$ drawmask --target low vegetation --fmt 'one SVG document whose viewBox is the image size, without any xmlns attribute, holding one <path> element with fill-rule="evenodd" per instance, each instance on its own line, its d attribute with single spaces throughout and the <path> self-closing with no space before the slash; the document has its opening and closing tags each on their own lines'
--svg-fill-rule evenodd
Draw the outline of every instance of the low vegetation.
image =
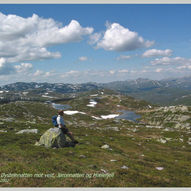
<svg viewBox="0 0 191 191">
<path fill-rule="evenodd" d="M 191 187 L 191 140 L 189 140 L 191 134 L 190 123 L 191 111 L 189 107 L 178 106 L 173 108 L 153 106 L 143 101 L 138 101 L 132 98 L 110 92 L 102 94 L 101 91 L 96 91 L 78 95 L 75 99 L 65 100 L 61 100 L 57 103 L 71 105 L 71 109 L 87 113 L 85 114 L 65 115 L 65 122 L 80 144 L 75 147 L 59 148 L 48 148 L 35 146 L 35 142 L 39 140 L 41 135 L 47 130 L 52 127 L 51 118 L 57 112 L 50 104 L 46 104 L 42 102 L 26 102 L 22 101 L 4 104 L 0 105 L 0 159 L 1 174 L 0 183 L 1 187 Z M 121 119 L 96 119 L 91 116 L 99 117 L 102 115 L 115 114 L 119 114 L 119 110 L 129 110 L 137 112 L 142 116 L 137 122 Z M 31 133 L 15 134 L 19 131 L 24 129 L 39 129 L 37 134 Z M 97 103 L 94 107 L 88 107 L 87 105 L 93 98 Z M 24 174 L 33 177 L 13 177 Z M 105 149 L 101 146 L 108 145 Z"/>
</svg>

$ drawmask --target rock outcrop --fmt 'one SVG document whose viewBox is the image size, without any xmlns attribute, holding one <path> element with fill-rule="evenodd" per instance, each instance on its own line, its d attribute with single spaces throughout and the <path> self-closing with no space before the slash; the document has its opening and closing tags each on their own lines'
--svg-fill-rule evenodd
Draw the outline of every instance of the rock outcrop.
<svg viewBox="0 0 191 191">
<path fill-rule="evenodd" d="M 59 148 L 71 146 L 73 146 L 75 145 L 71 143 L 66 141 L 66 137 L 65 136 L 59 128 L 51 128 L 45 132 L 40 138 L 39 142 L 36 142 L 35 145 L 38 146 L 44 146 L 49 148 L 53 148 L 54 147 Z"/>
<path fill-rule="evenodd" d="M 17 134 L 29 133 L 33 133 L 37 134 L 38 133 L 38 129 L 24 129 L 16 133 Z"/>
</svg>

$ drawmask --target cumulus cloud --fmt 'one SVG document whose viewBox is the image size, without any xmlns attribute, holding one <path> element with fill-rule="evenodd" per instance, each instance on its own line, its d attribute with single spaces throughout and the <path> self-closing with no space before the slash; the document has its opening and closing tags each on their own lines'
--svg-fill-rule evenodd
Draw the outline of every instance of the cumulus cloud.
<svg viewBox="0 0 191 191">
<path fill-rule="evenodd" d="M 63 78 L 72 76 L 76 76 L 80 75 L 80 71 L 72 70 L 67 72 L 66 72 L 60 76 Z"/>
<path fill-rule="evenodd" d="M 158 73 L 159 73 L 163 71 L 163 69 L 162 68 L 158 68 L 154 71 Z"/>
<path fill-rule="evenodd" d="M 87 61 L 89 59 L 85 56 L 82 56 L 78 58 L 80 62 L 81 61 Z"/>
<path fill-rule="evenodd" d="M 13 66 L 8 63 L 7 63 L 5 58 L 0 58 L 0 75 L 6 75 L 11 74 L 15 72 L 15 68 Z"/>
<path fill-rule="evenodd" d="M 32 75 L 35 76 L 40 76 L 44 74 L 44 72 L 40 70 L 36 70 L 36 72 Z"/>
<path fill-rule="evenodd" d="M 177 67 L 176 68 L 180 70 L 183 69 L 187 69 L 191 70 L 191 64 L 189 65 L 185 65 Z"/>
<path fill-rule="evenodd" d="M 131 56 L 129 55 L 119 55 L 121 56 L 117 57 L 117 60 L 127 60 L 131 58 Z"/>
<path fill-rule="evenodd" d="M 182 57 L 176 57 L 172 58 L 168 57 L 164 57 L 160 58 L 156 58 L 155 60 L 151 61 L 151 64 L 154 65 L 169 65 L 173 64 L 173 65 L 177 64 L 186 65 L 191 64 L 191 59 L 187 59 Z"/>
<path fill-rule="evenodd" d="M 39 79 L 39 77 L 43 79 L 46 78 L 50 77 L 54 77 L 58 75 L 58 73 L 53 72 L 55 71 L 50 71 L 46 72 L 41 70 L 36 70 L 36 72 L 31 75 L 34 77 L 38 77 L 33 79 Z"/>
<path fill-rule="evenodd" d="M 34 66 L 30 63 L 22 63 L 19 65 L 14 66 L 17 72 L 20 73 L 25 73 L 30 72 L 33 67 Z"/>
<path fill-rule="evenodd" d="M 140 36 L 139 36 L 137 32 L 130 31 L 129 29 L 124 27 L 117 23 L 112 23 L 114 24 L 107 24 L 107 28 L 104 34 L 100 38 L 101 32 L 99 35 L 97 34 L 93 37 L 92 37 L 95 43 L 96 42 L 97 43 L 96 47 L 98 48 L 102 48 L 108 51 L 128 51 L 135 50 L 135 49 L 147 47 L 147 48 L 153 45 L 155 43 L 152 41 L 146 41 Z"/>
<path fill-rule="evenodd" d="M 169 49 L 163 50 L 151 49 L 146 51 L 145 51 L 142 56 L 145 57 L 149 57 L 164 56 L 171 56 L 172 52 L 173 51 Z"/>
<path fill-rule="evenodd" d="M 8 63 L 20 62 L 34 60 L 54 58 L 57 58 L 61 56 L 59 52 L 49 52 L 48 47 L 58 44 L 74 42 L 78 42 L 82 40 L 84 35 L 89 35 L 93 32 L 93 28 L 89 27 L 84 28 L 80 25 L 78 21 L 72 20 L 68 25 L 64 26 L 61 24 L 50 18 L 48 19 L 42 18 L 34 14 L 30 17 L 26 18 L 20 17 L 16 15 L 5 15 L 1 13 L 0 14 L 0 57 L 5 57 Z"/>
<path fill-rule="evenodd" d="M 97 43 L 100 39 L 102 35 L 100 34 L 102 33 L 95 33 L 91 35 L 90 34 L 89 44 L 93 44 Z"/>
<path fill-rule="evenodd" d="M 111 70 L 108 72 L 112 75 L 116 73 L 116 71 L 115 70 Z"/>
</svg>

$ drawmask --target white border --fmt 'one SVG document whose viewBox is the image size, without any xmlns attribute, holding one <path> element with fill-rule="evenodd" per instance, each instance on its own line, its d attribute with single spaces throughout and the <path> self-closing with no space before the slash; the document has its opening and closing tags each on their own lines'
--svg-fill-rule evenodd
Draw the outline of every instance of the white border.
<svg viewBox="0 0 191 191">
<path fill-rule="evenodd" d="M 105 188 L 83 188 L 85 187 L 79 188 L 57 188 L 53 187 L 47 188 L 41 187 L 43 188 L 22 188 L 18 187 L 16 188 L 0 188 L 1 191 L 35 191 L 33 190 L 38 191 L 56 191 L 87 191 L 91 190 L 92 191 L 124 191 L 124 190 L 127 191 L 181 191 L 190 191 L 191 189 L 191 188 L 159 188 L 147 187 L 149 188 L 143 187 L 145 188 L 139 188 L 141 187 L 135 188 L 130 187 L 132 188 L 107 188 L 109 187 Z"/>
<path fill-rule="evenodd" d="M 191 0 L 154 0 L 0 0 L 0 4 L 191 4 Z"/>
</svg>

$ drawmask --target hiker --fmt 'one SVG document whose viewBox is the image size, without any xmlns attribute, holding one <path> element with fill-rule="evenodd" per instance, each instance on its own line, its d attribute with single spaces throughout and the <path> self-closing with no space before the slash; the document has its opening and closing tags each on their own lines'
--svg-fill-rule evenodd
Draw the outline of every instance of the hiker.
<svg viewBox="0 0 191 191">
<path fill-rule="evenodd" d="M 71 139 L 74 144 L 78 144 L 79 142 L 78 141 L 74 139 L 72 132 L 71 133 L 65 125 L 63 117 L 64 113 L 64 111 L 63 110 L 59 110 L 58 113 L 58 115 L 56 120 L 59 128 L 62 130 L 63 134 L 65 134 Z"/>
</svg>

